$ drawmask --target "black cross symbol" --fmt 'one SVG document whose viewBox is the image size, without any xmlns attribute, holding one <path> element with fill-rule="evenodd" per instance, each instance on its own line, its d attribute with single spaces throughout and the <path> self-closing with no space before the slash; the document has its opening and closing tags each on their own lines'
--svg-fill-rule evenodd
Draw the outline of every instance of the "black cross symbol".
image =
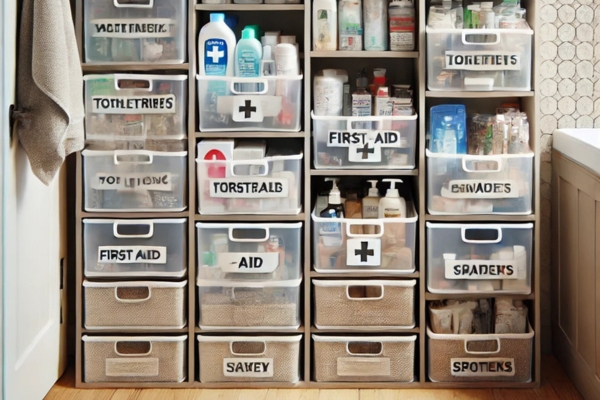
<svg viewBox="0 0 600 400">
<path fill-rule="evenodd" d="M 370 148 L 369 145 L 368 141 L 364 146 L 363 148 L 360 148 L 355 151 L 358 153 L 362 153 L 362 159 L 368 159 L 368 154 L 374 154 L 375 150 L 374 148 Z"/>
<path fill-rule="evenodd" d="M 256 107 L 251 105 L 251 100 L 245 100 L 245 106 L 240 106 L 239 108 L 239 112 L 244 112 L 244 118 L 250 118 L 252 112 L 256 112 Z"/>
<path fill-rule="evenodd" d="M 374 256 L 374 250 L 370 249 L 368 249 L 368 242 L 361 242 L 361 249 L 359 250 L 355 250 L 355 256 L 360 255 L 361 259 L 360 261 L 362 262 L 366 262 L 368 260 L 368 256 Z"/>
</svg>

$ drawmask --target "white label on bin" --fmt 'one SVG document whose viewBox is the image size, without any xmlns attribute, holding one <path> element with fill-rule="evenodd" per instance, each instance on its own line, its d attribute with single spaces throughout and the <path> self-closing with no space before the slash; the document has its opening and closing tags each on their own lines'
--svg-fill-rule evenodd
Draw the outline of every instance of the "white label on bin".
<svg viewBox="0 0 600 400">
<path fill-rule="evenodd" d="M 279 253 L 218 253 L 218 265 L 223 272 L 238 273 L 271 273 L 278 267 L 279 261 Z"/>
<path fill-rule="evenodd" d="M 164 114 L 176 112 L 176 97 L 172 94 L 167 95 L 155 95 L 130 97 L 126 96 L 92 96 L 92 112 L 98 114 Z"/>
<path fill-rule="evenodd" d="M 116 263 L 125 264 L 137 263 L 158 264 L 166 264 L 167 258 L 167 247 L 163 246 L 98 246 L 98 264 L 112 264 Z"/>
<path fill-rule="evenodd" d="M 376 130 L 368 131 L 347 131 L 331 130 L 328 132 L 327 147 L 356 147 L 363 146 L 370 142 L 382 148 L 401 148 L 402 139 L 399 131 L 380 131 Z"/>
<path fill-rule="evenodd" d="M 142 173 L 120 174 L 121 175 L 102 173 L 98 173 L 92 188 L 98 190 L 144 190 L 167 191 L 172 191 L 172 173 Z"/>
<path fill-rule="evenodd" d="M 108 358 L 105 362 L 105 375 L 109 377 L 151 377 L 159 375 L 159 358 L 141 358 L 137 357 L 133 358 L 128 357 L 126 358 Z"/>
<path fill-rule="evenodd" d="M 372 142 L 373 141 L 369 141 L 363 145 L 349 146 L 348 160 L 351 162 L 381 162 L 381 146 Z"/>
<path fill-rule="evenodd" d="M 241 178 L 237 179 L 230 178 L 226 179 L 212 179 L 209 181 L 210 187 L 210 197 L 217 198 L 273 198 L 288 197 L 289 189 L 289 181 L 285 179 L 267 178 Z"/>
<path fill-rule="evenodd" d="M 165 18 L 148 18 L 144 19 L 95 19 L 90 21 L 92 26 L 92 37 L 125 38 L 133 39 L 142 38 L 161 38 L 174 36 L 176 28 L 176 20 Z"/>
<path fill-rule="evenodd" d="M 441 192 L 441 196 L 447 198 L 469 198 L 488 199 L 511 198 L 519 198 L 518 187 L 518 183 L 513 180 L 482 180 L 466 179 L 464 180 L 452 180 L 448 183 L 448 187 L 442 187 Z"/>
<path fill-rule="evenodd" d="M 459 377 L 492 377 L 515 376 L 515 367 L 514 358 L 451 358 L 451 375 Z"/>
<path fill-rule="evenodd" d="M 378 238 L 374 239 L 347 239 L 347 258 L 346 262 L 348 266 L 381 266 L 381 239 Z"/>
<path fill-rule="evenodd" d="M 517 269 L 516 265 L 511 264 L 512 260 L 505 261 L 495 260 L 447 260 L 445 262 L 445 279 L 488 280 L 495 280 L 518 279 Z"/>
<path fill-rule="evenodd" d="M 258 378 L 271 377 L 274 375 L 273 360 L 272 358 L 223 358 L 223 374 L 227 377 L 243 377 Z"/>
<path fill-rule="evenodd" d="M 264 118 L 262 107 L 262 100 L 260 97 L 252 96 L 249 97 L 245 96 L 235 96 L 233 99 L 233 107 L 232 118 L 234 122 L 262 122 Z M 241 85 L 244 89 L 245 85 L 256 86 L 256 83 L 242 83 Z M 258 89 L 254 88 L 249 90 L 255 91 Z"/>
<path fill-rule="evenodd" d="M 444 69 L 455 70 L 493 71 L 508 70 L 521 70 L 521 56 L 519 52 L 499 51 L 445 51 L 445 65 Z"/>
<path fill-rule="evenodd" d="M 337 360 L 337 376 L 391 376 L 391 367 L 390 358 L 382 357 L 339 357 Z"/>
</svg>

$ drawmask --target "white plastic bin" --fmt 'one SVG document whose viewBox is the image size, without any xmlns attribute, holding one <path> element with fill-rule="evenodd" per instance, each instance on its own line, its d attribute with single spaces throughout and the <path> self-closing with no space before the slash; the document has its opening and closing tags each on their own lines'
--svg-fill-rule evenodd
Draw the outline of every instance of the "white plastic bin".
<svg viewBox="0 0 600 400">
<path fill-rule="evenodd" d="M 187 152 L 158 152 L 143 150 L 123 150 L 107 151 L 86 150 L 82 151 L 84 175 L 84 207 L 86 211 L 98 212 L 119 211 L 139 212 L 182 211 L 187 208 Z"/>
<path fill-rule="evenodd" d="M 267 330 L 272 329 L 297 329 L 300 325 L 300 286 L 302 278 L 284 281 L 261 281 L 255 282 L 244 280 L 224 280 L 210 281 L 198 279 L 199 327 L 207 330 L 230 329 L 238 328 L 243 329 Z"/>
<path fill-rule="evenodd" d="M 403 382 L 412 382 L 415 377 L 415 349 L 416 335 L 404 336 L 331 336 L 311 335 L 314 342 L 314 377 L 317 382 L 382 382 L 386 381 Z"/>
<path fill-rule="evenodd" d="M 167 139 L 178 140 L 185 138 L 187 130 L 187 76 L 183 75 L 107 74 L 103 75 L 84 75 L 85 91 L 86 125 L 86 141 L 110 141 L 119 140 L 134 141 Z"/>
<path fill-rule="evenodd" d="M 145 63 L 178 64 L 182 63 L 186 60 L 187 42 L 187 0 L 84 0 L 84 46 L 86 63 Z"/>
<path fill-rule="evenodd" d="M 458 90 L 471 91 L 527 91 L 531 90 L 532 46 L 533 29 L 437 29 L 427 26 L 426 31 L 427 41 L 428 89 L 434 91 L 454 91 Z"/>
<path fill-rule="evenodd" d="M 476 155 L 462 155 L 435 153 L 426 150 L 427 164 L 427 195 L 428 213 L 435 215 L 492 214 L 501 214 L 526 215 L 532 213 L 533 175 L 533 153 L 480 156 Z"/>
<path fill-rule="evenodd" d="M 479 382 L 483 381 L 492 382 L 502 381 L 519 382 L 531 382 L 532 376 L 533 339 L 534 332 L 530 324 L 528 333 L 522 334 L 435 334 L 427 327 L 427 335 L 428 349 L 427 353 L 428 375 L 430 380 L 434 382 Z"/>
<path fill-rule="evenodd" d="M 201 132 L 222 131 L 269 131 L 296 132 L 300 130 L 301 124 L 302 75 L 294 76 L 277 76 L 253 78 L 210 76 L 197 75 L 198 89 L 199 119 L 199 128 Z"/>
<path fill-rule="evenodd" d="M 415 271 L 415 249 L 416 229 L 418 217 L 412 203 L 407 203 L 408 218 L 393 218 L 375 219 L 325 218 L 317 216 L 316 209 L 311 215 L 313 223 L 313 257 L 314 269 L 321 273 L 335 273 L 370 272 L 397 274 L 407 274 Z M 364 233 L 371 231 L 375 233 Z"/>
<path fill-rule="evenodd" d="M 315 280 L 311 281 L 315 287 L 315 315 L 314 324 L 319 329 L 333 329 L 337 328 L 360 329 L 374 329 L 397 328 L 412 329 L 415 325 L 415 290 L 416 280 Z"/>
<path fill-rule="evenodd" d="M 531 264 L 533 245 L 533 224 L 448 224 L 427 222 L 427 265 L 428 291 L 432 293 L 478 293 L 501 294 L 505 293 L 524 294 L 531 294 Z"/>
<path fill-rule="evenodd" d="M 84 325 L 86 329 L 122 329 L 127 328 L 164 329 L 168 328 L 175 329 L 183 328 L 186 324 L 187 307 L 186 300 L 187 281 L 177 282 L 143 281 L 121 282 L 96 282 L 84 281 Z"/>
<path fill-rule="evenodd" d="M 313 142 L 313 154 L 315 169 L 415 169 L 416 134 L 417 126 L 417 115 L 407 116 L 342 117 L 326 116 L 318 116 L 312 115 L 314 135 Z"/>
<path fill-rule="evenodd" d="M 100 382 L 181 382 L 185 380 L 187 375 L 187 335 L 181 336 L 90 336 L 86 335 L 82 337 L 83 343 L 83 381 L 87 383 Z"/>
<path fill-rule="evenodd" d="M 294 383 L 299 380 L 301 335 L 285 336 L 212 336 L 198 335 L 199 374 L 200 382 L 204 383 L 219 382 L 281 382 Z"/>
<path fill-rule="evenodd" d="M 199 214 L 297 214 L 301 212 L 302 198 L 302 153 L 298 155 L 266 157 L 260 160 L 245 160 L 233 161 L 205 160 L 197 159 L 197 168 L 199 207 Z"/>
<path fill-rule="evenodd" d="M 279 281 L 301 278 L 301 242 L 302 222 L 290 224 L 274 223 L 243 224 L 205 223 L 196 223 L 197 233 L 198 265 L 197 276 L 201 279 L 214 280 L 225 279 L 250 280 L 270 280 Z"/>
<path fill-rule="evenodd" d="M 86 277 L 98 278 L 111 277 L 183 277 L 187 269 L 187 219 L 123 220 L 105 219 L 83 219 L 83 228 L 84 273 Z"/>
</svg>

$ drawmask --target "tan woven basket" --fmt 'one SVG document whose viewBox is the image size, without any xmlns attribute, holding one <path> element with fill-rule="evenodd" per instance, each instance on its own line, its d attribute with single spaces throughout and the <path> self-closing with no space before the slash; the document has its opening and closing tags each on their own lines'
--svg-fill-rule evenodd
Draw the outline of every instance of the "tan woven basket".
<svg viewBox="0 0 600 400">
<path fill-rule="evenodd" d="M 200 381 L 204 383 L 215 382 L 288 382 L 292 383 L 299 380 L 300 351 L 301 335 L 269 337 L 242 337 L 238 336 L 234 337 L 204 336 L 199 334 L 198 341 Z"/>
<path fill-rule="evenodd" d="M 414 301 L 416 280 L 356 280 L 345 281 L 313 280 L 315 287 L 315 327 L 322 329 L 338 327 L 386 327 L 413 328 L 415 324 Z"/>
<path fill-rule="evenodd" d="M 84 281 L 84 324 L 87 329 L 118 328 L 134 327 L 141 328 L 183 328 L 186 324 L 186 282 L 95 282 Z"/>
<path fill-rule="evenodd" d="M 169 336 L 117 337 L 83 336 L 84 348 L 84 382 L 180 382 L 186 379 L 187 336 Z"/>
<path fill-rule="evenodd" d="M 380 381 L 410 382 L 414 380 L 415 372 L 415 347 L 416 335 L 390 337 L 392 336 L 378 337 L 374 336 L 358 337 L 337 337 L 312 335 L 314 342 L 314 379 L 319 382 L 371 382 Z"/>
</svg>

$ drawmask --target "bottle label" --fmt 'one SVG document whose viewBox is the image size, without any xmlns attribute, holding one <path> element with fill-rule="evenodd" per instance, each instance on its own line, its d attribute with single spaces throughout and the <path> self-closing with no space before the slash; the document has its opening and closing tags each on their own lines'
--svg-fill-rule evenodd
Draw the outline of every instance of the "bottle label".
<svg viewBox="0 0 600 400">
<path fill-rule="evenodd" d="M 204 49 L 204 67 L 205 75 L 210 75 L 225 76 L 228 63 L 228 50 L 226 41 L 218 38 L 205 40 Z"/>
<path fill-rule="evenodd" d="M 467 180 L 451 180 L 446 187 L 442 187 L 441 192 L 441 196 L 446 198 L 467 199 L 495 199 L 516 198 L 520 197 L 518 189 L 518 182 L 511 180 Z"/>
<path fill-rule="evenodd" d="M 334 42 L 334 36 L 332 33 L 336 31 L 337 27 L 336 21 L 331 10 L 321 9 L 317 11 L 317 41 L 321 46 L 314 45 L 317 47 L 321 47 L 325 48 L 331 46 L 337 46 L 337 43 Z"/>
<path fill-rule="evenodd" d="M 89 21 L 93 28 L 92 37 L 119 38 L 126 39 L 147 38 L 160 38 L 171 37 L 175 35 L 176 27 L 176 21 L 172 19 L 147 18 L 145 19 L 97 19 Z"/>
<path fill-rule="evenodd" d="M 176 113 L 176 100 L 175 95 L 170 94 L 168 95 L 138 96 L 133 97 L 123 96 L 92 96 L 92 112 L 98 114 L 167 114 Z"/>
<path fill-rule="evenodd" d="M 259 77 L 259 72 L 260 60 L 256 59 L 257 54 L 250 49 L 239 51 L 237 58 L 237 76 L 242 77 Z"/>
<path fill-rule="evenodd" d="M 445 64 L 444 69 L 453 70 L 493 71 L 510 70 L 521 70 L 521 57 L 520 53 L 499 50 L 497 51 L 445 51 Z"/>
<path fill-rule="evenodd" d="M 451 372 L 451 376 L 464 377 L 500 377 L 515 376 L 515 364 L 513 358 L 451 358 L 450 362 Z"/>
<path fill-rule="evenodd" d="M 461 279 L 472 280 L 493 280 L 520 279 L 517 275 L 517 266 L 514 265 L 511 260 L 502 261 L 498 260 L 459 260 L 445 259 L 445 278 L 451 280 Z"/>
</svg>

